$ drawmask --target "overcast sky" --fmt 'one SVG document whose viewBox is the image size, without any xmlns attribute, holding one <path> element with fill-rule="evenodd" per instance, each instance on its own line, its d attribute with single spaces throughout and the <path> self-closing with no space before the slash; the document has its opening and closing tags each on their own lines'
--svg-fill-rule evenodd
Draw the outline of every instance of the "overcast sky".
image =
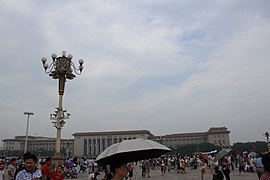
<svg viewBox="0 0 270 180">
<path fill-rule="evenodd" d="M 0 79 L 0 112 L 1 118 L 0 135 L 1 139 L 10 138 L 20 135 L 25 135 L 27 118 L 23 113 L 27 111 L 34 112 L 34 116 L 30 116 L 29 135 L 34 135 L 55 137 L 56 130 L 52 125 L 49 116 L 58 105 L 58 82 L 44 73 L 41 60 L 44 55 L 51 63 L 51 53 L 60 54 L 64 50 L 73 55 L 73 62 L 77 65 L 80 58 L 85 60 L 83 74 L 66 83 L 63 106 L 71 115 L 62 131 L 62 138 L 73 138 L 72 133 L 80 132 L 147 129 L 155 135 L 162 135 L 176 133 L 205 132 L 211 127 L 226 126 L 230 132 L 231 142 L 262 141 L 266 139 L 262 134 L 270 129 L 270 1 L 266 0 L 230 0 L 226 1 L 214 0 L 195 1 L 189 0 L 136 0 L 132 1 L 110 0 L 73 1 L 69 0 L 50 1 L 18 0 L 0 0 L 0 60 L 1 64 Z"/>
</svg>

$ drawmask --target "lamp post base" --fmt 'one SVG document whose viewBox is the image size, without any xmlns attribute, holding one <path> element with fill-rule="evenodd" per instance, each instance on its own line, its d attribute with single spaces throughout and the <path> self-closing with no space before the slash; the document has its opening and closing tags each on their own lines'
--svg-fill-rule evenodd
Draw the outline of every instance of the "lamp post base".
<svg viewBox="0 0 270 180">
<path fill-rule="evenodd" d="M 64 165 L 66 160 L 66 158 L 60 155 L 62 154 L 58 153 L 55 153 L 55 154 L 52 158 L 52 160 L 55 165 L 56 168 L 58 165 Z"/>
</svg>

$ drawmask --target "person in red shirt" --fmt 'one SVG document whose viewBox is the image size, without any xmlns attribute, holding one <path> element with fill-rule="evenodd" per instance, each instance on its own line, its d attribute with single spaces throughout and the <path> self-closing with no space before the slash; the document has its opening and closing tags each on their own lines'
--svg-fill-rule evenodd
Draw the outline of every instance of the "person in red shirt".
<svg viewBox="0 0 270 180">
<path fill-rule="evenodd" d="M 46 158 L 45 165 L 41 168 L 42 176 L 42 180 L 51 180 L 51 171 L 50 167 L 52 164 L 52 159 L 53 158 L 50 157 Z"/>
<path fill-rule="evenodd" d="M 63 172 L 62 174 L 63 169 L 61 165 L 60 164 L 57 168 L 56 173 L 55 171 L 52 175 L 52 180 L 64 180 Z"/>
</svg>

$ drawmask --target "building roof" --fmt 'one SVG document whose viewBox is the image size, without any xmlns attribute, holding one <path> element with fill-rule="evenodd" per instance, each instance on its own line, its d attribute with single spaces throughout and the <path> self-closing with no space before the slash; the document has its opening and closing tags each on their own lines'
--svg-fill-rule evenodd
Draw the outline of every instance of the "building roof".
<svg viewBox="0 0 270 180">
<path fill-rule="evenodd" d="M 55 138 L 40 136 L 27 136 L 28 140 L 51 140 L 55 139 Z M 27 137 L 25 136 L 15 136 L 15 139 L 23 139 L 23 140 Z"/>
<path fill-rule="evenodd" d="M 211 127 L 208 131 L 207 133 L 209 134 L 224 133 L 230 133 L 229 129 L 228 131 L 226 127 Z"/>
<path fill-rule="evenodd" d="M 28 140 L 29 141 L 55 141 L 56 138 L 47 137 L 41 136 L 27 136 Z M 15 137 L 11 139 L 12 138 L 8 139 L 3 139 L 3 141 L 25 141 L 26 137 L 26 136 L 15 136 Z M 69 140 L 70 141 L 74 141 L 74 139 L 60 139 L 63 141 Z"/>
<path fill-rule="evenodd" d="M 162 136 L 153 136 L 149 138 L 153 139 L 168 138 L 175 138 L 192 137 L 204 137 L 208 135 L 209 134 L 230 133 L 230 131 L 228 131 L 226 127 L 212 127 L 206 132 L 202 132 L 188 133 L 184 133 L 170 134 Z"/>
<path fill-rule="evenodd" d="M 74 137 L 79 136 L 105 136 L 118 135 L 122 135 L 139 134 L 147 134 L 151 136 L 154 136 L 149 132 L 151 131 L 145 130 L 131 130 L 127 131 L 111 131 L 95 132 L 86 132 L 74 133 L 73 135 Z"/>
<path fill-rule="evenodd" d="M 205 136 L 208 134 L 205 132 L 199 132 L 195 133 L 184 133 L 172 134 L 166 135 L 163 137 L 168 138 L 177 138 L 180 137 L 178 138 L 185 137 L 200 137 Z"/>
</svg>

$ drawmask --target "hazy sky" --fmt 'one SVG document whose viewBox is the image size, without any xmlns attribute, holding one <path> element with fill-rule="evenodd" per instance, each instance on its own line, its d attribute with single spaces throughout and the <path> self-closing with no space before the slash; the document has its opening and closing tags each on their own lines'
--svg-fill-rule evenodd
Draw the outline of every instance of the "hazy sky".
<svg viewBox="0 0 270 180">
<path fill-rule="evenodd" d="M 147 129 L 155 135 L 206 131 L 211 127 L 226 126 L 230 132 L 231 143 L 262 140 L 266 139 L 262 134 L 270 129 L 270 0 L 264 0 L 226 0 L 198 1 L 186 0 L 135 0 L 131 1 L 119 0 L 82 0 L 78 1 L 64 0 L 54 1 L 16 0 L 0 0 L 0 60 L 1 64 L 0 79 L 0 112 L 1 118 L 0 137 L 3 139 L 25 134 L 27 116 L 23 114 L 26 110 L 36 114 L 30 117 L 29 135 L 35 135 L 55 137 L 56 131 L 48 117 L 58 105 L 58 82 L 45 74 L 40 60 L 44 55 L 51 62 L 51 53 L 60 54 L 64 50 L 73 55 L 76 66 L 79 59 L 85 59 L 85 68 L 82 74 L 71 81 L 67 81 L 63 105 L 72 115 L 62 130 L 62 137 L 71 139 L 74 132 Z"/>
</svg>

